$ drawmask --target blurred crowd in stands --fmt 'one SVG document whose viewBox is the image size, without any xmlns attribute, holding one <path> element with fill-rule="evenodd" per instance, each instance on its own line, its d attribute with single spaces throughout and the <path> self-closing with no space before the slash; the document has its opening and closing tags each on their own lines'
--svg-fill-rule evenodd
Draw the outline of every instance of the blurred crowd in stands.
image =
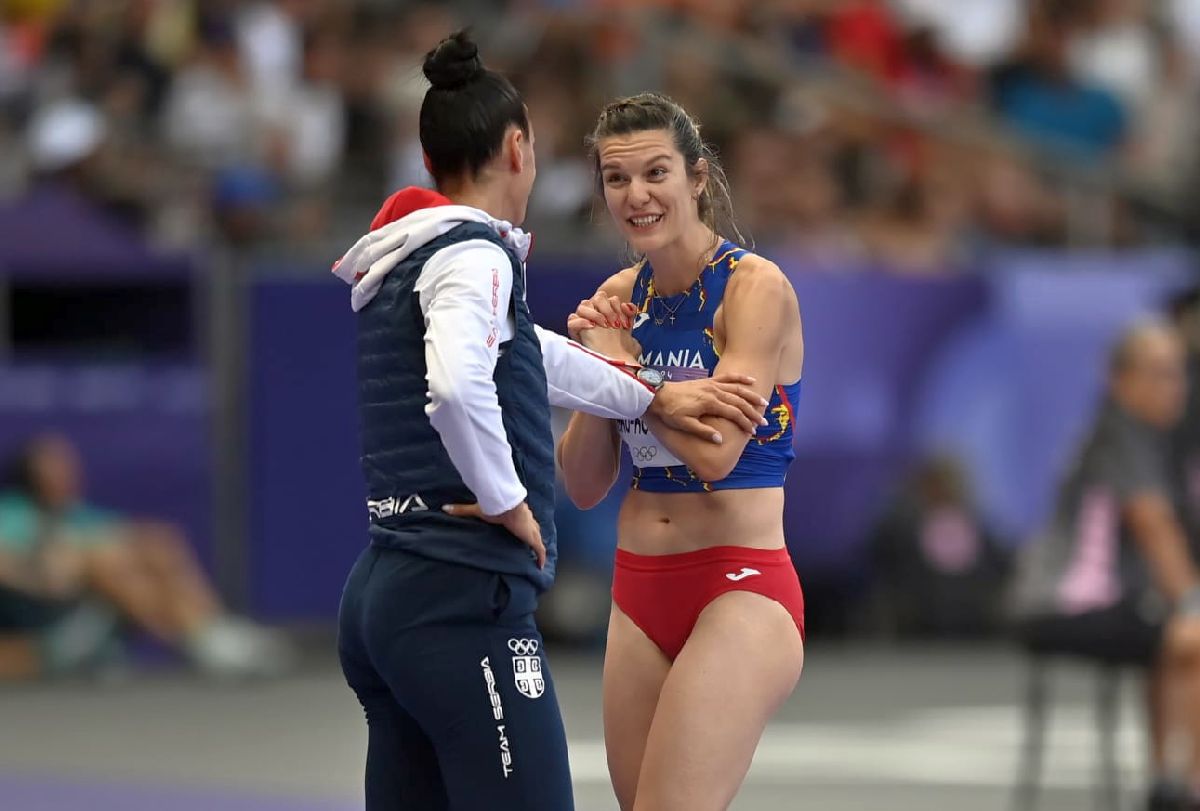
<svg viewBox="0 0 1200 811">
<path fill-rule="evenodd" d="M 620 253 L 600 203 L 583 141 L 605 101 L 647 89 L 665 90 L 696 115 L 729 170 L 740 228 L 790 271 L 944 274 L 978 271 L 992 252 L 1009 248 L 1107 250 L 1198 242 L 1200 233 L 1200 0 L 227 0 L 0 0 L 0 216 L 44 196 L 78 198 L 155 246 L 204 253 L 230 246 L 243 257 L 284 259 L 281 266 L 324 267 L 362 232 L 385 196 L 399 186 L 428 183 L 417 135 L 422 56 L 449 31 L 472 24 L 488 64 L 510 74 L 529 104 L 538 143 L 538 177 L 527 222 L 542 252 Z M 203 672 L 221 676 L 276 675 L 294 657 L 287 643 L 223 606 L 178 527 L 97 510 L 84 500 L 73 450 L 52 440 L 33 444 L 0 484 L 0 628 L 20 633 L 0 634 L 0 678 L 118 665 L 130 629 L 175 650 Z M 973 495 L 968 465 L 949 457 L 919 459 L 874 520 L 867 546 L 877 577 L 862 624 L 903 635 L 979 635 L 996 629 L 1014 541 L 991 533 Z M 814 576 L 807 580 L 815 629 L 832 629 L 832 598 Z M 33 486 L 33 461 L 50 458 L 52 499 Z"/>
<path fill-rule="evenodd" d="M 14 199 L 54 183 L 84 195 L 162 245 L 203 248 L 219 238 L 244 250 L 314 252 L 333 248 L 360 231 L 383 196 L 399 185 L 425 182 L 415 118 L 424 90 L 419 68 L 421 54 L 452 28 L 473 23 L 489 62 L 509 73 L 528 99 L 538 138 L 539 178 L 528 223 L 542 246 L 608 245 L 582 143 L 602 102 L 616 95 L 657 87 L 696 113 L 728 165 L 743 223 L 756 240 L 809 266 L 834 270 L 882 265 L 902 272 L 954 272 L 996 244 L 1111 248 L 1194 237 L 1200 83 L 1200 5 L 1193 0 L 530 0 L 417 3 L 386 0 L 5 0 L 0 3 L 0 198 Z"/>
</svg>

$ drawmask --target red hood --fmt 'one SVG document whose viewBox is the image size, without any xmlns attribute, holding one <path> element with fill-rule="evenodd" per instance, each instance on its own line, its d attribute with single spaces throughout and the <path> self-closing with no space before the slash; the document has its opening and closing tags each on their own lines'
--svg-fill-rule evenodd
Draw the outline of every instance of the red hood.
<svg viewBox="0 0 1200 811">
<path fill-rule="evenodd" d="M 371 231 L 363 235 L 332 267 L 333 275 L 351 285 L 351 305 L 356 312 L 368 304 L 378 291 L 383 280 L 392 269 L 419 248 L 463 223 L 476 223 L 490 228 L 523 261 L 527 258 L 532 239 L 527 233 L 472 206 L 459 205 L 442 195 L 427 189 L 410 187 L 397 192 L 387 199 L 374 219 Z"/>
<path fill-rule="evenodd" d="M 407 187 L 392 194 L 385 201 L 371 223 L 370 230 L 372 231 L 398 220 L 418 210 L 453 204 L 451 200 L 437 192 L 426 188 L 416 187 Z"/>
</svg>

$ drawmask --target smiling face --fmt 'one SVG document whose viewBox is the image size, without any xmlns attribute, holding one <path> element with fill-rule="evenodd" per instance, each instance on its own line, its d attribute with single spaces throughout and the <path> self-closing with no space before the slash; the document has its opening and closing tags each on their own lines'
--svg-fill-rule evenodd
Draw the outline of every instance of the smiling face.
<svg viewBox="0 0 1200 811">
<path fill-rule="evenodd" d="M 645 254 L 675 242 L 700 222 L 698 198 L 705 182 L 702 172 L 689 170 L 669 131 L 662 128 L 605 137 L 597 143 L 601 182 L 609 212 L 622 234 L 636 252 Z"/>
</svg>

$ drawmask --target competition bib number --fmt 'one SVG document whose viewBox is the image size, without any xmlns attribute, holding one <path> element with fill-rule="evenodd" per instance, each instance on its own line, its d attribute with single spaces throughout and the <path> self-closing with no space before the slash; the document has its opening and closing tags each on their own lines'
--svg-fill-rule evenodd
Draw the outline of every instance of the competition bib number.
<svg viewBox="0 0 1200 811">
<path fill-rule="evenodd" d="M 639 468 L 654 467 L 674 467 L 686 464 L 670 452 L 648 428 L 644 421 L 639 418 L 631 420 L 617 420 L 619 434 L 628 448 L 634 465 Z M 666 373 L 668 381 L 677 381 L 708 377 L 710 372 L 703 368 L 688 368 L 672 366 L 652 366 Z"/>
<path fill-rule="evenodd" d="M 617 420 L 618 430 L 622 439 L 628 448 L 634 465 L 639 468 L 677 466 L 684 464 L 668 450 L 648 428 L 641 418 L 630 420 Z"/>
</svg>

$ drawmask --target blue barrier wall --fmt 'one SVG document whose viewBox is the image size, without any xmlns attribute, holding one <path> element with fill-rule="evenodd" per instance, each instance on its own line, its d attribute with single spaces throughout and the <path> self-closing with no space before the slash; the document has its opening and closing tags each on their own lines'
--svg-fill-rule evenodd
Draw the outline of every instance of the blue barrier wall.
<svg viewBox="0 0 1200 811">
<path fill-rule="evenodd" d="M 792 274 L 804 315 L 808 357 L 804 397 L 797 412 L 797 461 L 789 477 L 785 519 L 791 550 L 803 574 L 852 572 L 863 565 L 861 540 L 894 481 L 919 452 L 949 447 L 965 455 L 975 472 L 985 509 L 1004 530 L 1024 531 L 1039 518 L 1057 472 L 1090 408 L 1106 343 L 1123 322 L 1153 306 L 1184 270 L 1183 259 L 1120 260 L 1118 269 L 1064 274 L 1056 257 L 1022 255 L 975 278 L 910 279 L 881 274 L 847 275 Z M 335 609 L 343 576 L 362 544 L 365 519 L 357 465 L 353 367 L 353 322 L 346 287 L 335 281 L 294 282 L 268 281 L 255 286 L 253 301 L 251 467 L 253 594 L 258 611 L 273 616 L 329 616 Z M 542 257 L 531 272 L 530 303 L 536 318 L 548 327 L 562 329 L 566 312 L 607 275 L 609 267 L 574 263 L 564 267 Z M 562 506 L 564 561 L 595 566 L 606 560 L 613 541 L 610 522 L 619 493 L 592 516 Z"/>
<path fill-rule="evenodd" d="M 342 283 L 267 282 L 254 285 L 250 301 L 249 394 L 250 439 L 249 454 L 249 569 L 251 606 L 260 616 L 327 618 L 335 613 L 342 582 L 358 552 L 365 546 L 367 516 L 360 470 L 356 405 L 355 322 L 349 307 L 347 289 Z"/>
<path fill-rule="evenodd" d="M 1104 349 L 1122 323 L 1152 308 L 1187 272 L 1187 260 L 1174 254 L 1079 258 L 1016 253 L 995 262 L 975 277 L 912 280 L 883 274 L 831 275 L 793 273 L 805 320 L 808 360 L 796 427 L 797 461 L 790 475 L 785 519 L 791 548 L 803 575 L 853 573 L 863 566 L 862 538 L 893 482 L 918 453 L 948 447 L 968 459 L 987 516 L 1016 542 L 1042 519 L 1057 475 L 1090 414 L 1101 378 Z M 272 276 L 250 286 L 248 343 L 248 587 L 253 611 L 282 620 L 332 617 L 345 573 L 364 542 L 366 521 L 358 463 L 354 368 L 354 323 L 345 286 L 319 273 L 302 278 Z M 0 455 L 36 430 L 59 429 L 78 441 L 85 456 L 93 500 L 131 512 L 180 521 L 206 561 L 212 561 L 212 475 L 207 374 L 199 361 L 92 363 L 20 356 L 0 368 Z M 611 271 L 609 266 L 539 258 L 531 272 L 531 308 L 544 325 L 561 330 L 567 311 Z M 606 566 L 613 542 L 611 521 L 619 493 L 587 516 L 562 506 L 564 565 Z"/>
</svg>

